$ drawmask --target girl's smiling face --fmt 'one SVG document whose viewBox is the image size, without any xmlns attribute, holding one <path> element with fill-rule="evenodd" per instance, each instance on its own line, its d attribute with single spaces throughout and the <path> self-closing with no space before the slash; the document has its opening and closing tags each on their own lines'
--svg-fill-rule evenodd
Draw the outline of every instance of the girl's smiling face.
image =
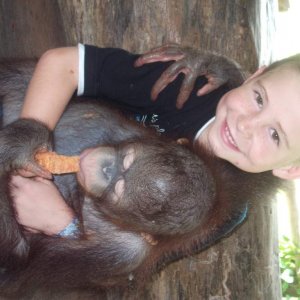
<svg viewBox="0 0 300 300">
<path fill-rule="evenodd" d="M 287 171 L 300 160 L 300 73 L 288 67 L 280 67 L 262 74 L 263 69 L 259 70 L 252 76 L 241 86 L 228 92 L 223 96 L 218 105 L 215 119 L 206 129 L 198 142 L 204 143 L 219 157 L 225 159 L 241 169 L 250 172 L 260 172 L 269 170 L 273 170 L 274 175 L 280 176 L 281 173 L 275 173 L 277 169 Z"/>
</svg>

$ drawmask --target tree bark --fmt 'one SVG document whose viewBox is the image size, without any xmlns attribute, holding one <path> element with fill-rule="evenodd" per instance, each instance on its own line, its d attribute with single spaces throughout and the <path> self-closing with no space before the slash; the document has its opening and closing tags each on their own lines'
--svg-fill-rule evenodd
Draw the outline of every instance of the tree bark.
<svg viewBox="0 0 300 300">
<path fill-rule="evenodd" d="M 58 3 L 55 1 L 39 0 L 0 0 L 0 39 L 1 43 L 0 48 L 0 58 L 29 58 L 38 57 L 49 48 L 60 47 L 58 46 L 66 45 L 63 33 L 60 13 Z"/>
<path fill-rule="evenodd" d="M 139 53 L 169 41 L 220 52 L 236 60 L 247 70 L 254 71 L 261 62 L 268 63 L 271 58 L 272 35 L 274 28 L 275 0 L 255 0 L 251 1 L 239 0 L 121 0 L 51 0 L 0 0 L 0 38 L 1 42 L 0 57 L 33 57 L 41 55 L 47 48 L 69 45 L 75 45 L 79 42 L 105 46 L 121 47 L 134 52 Z M 201 253 L 172 264 L 155 276 L 153 281 L 141 292 L 132 291 L 126 294 L 116 291 L 109 291 L 106 299 L 207 299 L 211 300 L 232 299 L 258 300 L 262 299 L 271 300 L 281 299 L 278 259 L 276 212 L 275 202 L 258 204 L 251 212 L 248 219 L 239 229 L 216 245 Z"/>
</svg>

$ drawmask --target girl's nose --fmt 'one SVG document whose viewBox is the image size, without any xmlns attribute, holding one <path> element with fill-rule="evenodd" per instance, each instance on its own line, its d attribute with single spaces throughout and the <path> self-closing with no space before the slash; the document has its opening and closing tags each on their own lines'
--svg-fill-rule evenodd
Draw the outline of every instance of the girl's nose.
<svg viewBox="0 0 300 300">
<path fill-rule="evenodd" d="M 251 138 L 252 135 L 254 130 L 255 125 L 255 121 L 253 117 L 253 116 L 250 115 L 248 116 L 243 115 L 239 117 L 237 121 L 237 128 L 239 132 L 243 134 L 243 136 L 247 138 Z"/>
</svg>

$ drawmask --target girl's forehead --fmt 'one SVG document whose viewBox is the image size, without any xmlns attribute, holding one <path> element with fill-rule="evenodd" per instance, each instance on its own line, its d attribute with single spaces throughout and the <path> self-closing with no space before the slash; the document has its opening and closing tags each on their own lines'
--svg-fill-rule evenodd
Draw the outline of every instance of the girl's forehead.
<svg viewBox="0 0 300 300">
<path fill-rule="evenodd" d="M 296 147 L 298 152 L 300 149 L 300 79 L 300 71 L 287 67 L 280 67 L 267 73 L 258 80 L 262 85 L 266 93 L 266 108 L 273 118 L 274 122 L 280 126 L 285 134 L 289 143 L 292 148 Z"/>
<path fill-rule="evenodd" d="M 292 68 L 284 67 L 280 67 L 258 77 L 256 82 L 260 83 L 266 92 L 267 100 L 274 102 L 279 105 L 284 105 L 288 103 L 294 105 L 300 109 L 300 72 Z"/>
</svg>

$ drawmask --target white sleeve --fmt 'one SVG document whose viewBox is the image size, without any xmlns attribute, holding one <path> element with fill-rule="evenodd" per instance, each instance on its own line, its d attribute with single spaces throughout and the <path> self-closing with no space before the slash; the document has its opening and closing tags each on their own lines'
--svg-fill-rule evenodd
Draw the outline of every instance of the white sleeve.
<svg viewBox="0 0 300 300">
<path fill-rule="evenodd" d="M 83 44 L 79 43 L 78 46 L 79 59 L 78 66 L 78 81 L 77 96 L 79 96 L 83 95 L 84 91 L 84 65 L 85 51 L 85 47 Z"/>
</svg>

